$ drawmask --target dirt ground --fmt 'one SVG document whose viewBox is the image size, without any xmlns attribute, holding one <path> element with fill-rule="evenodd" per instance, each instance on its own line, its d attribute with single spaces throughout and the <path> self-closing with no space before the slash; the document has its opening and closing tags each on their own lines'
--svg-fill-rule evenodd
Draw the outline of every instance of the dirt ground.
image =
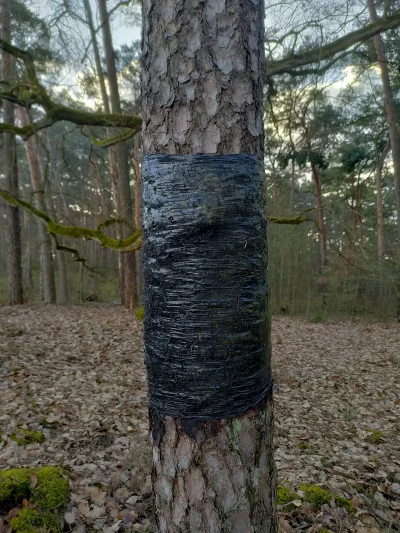
<svg viewBox="0 0 400 533">
<path fill-rule="evenodd" d="M 71 473 L 71 499 L 65 514 L 66 530 L 82 533 L 95 529 L 107 533 L 115 533 L 122 530 L 151 531 L 151 488 L 149 479 L 151 451 L 148 435 L 145 371 L 142 360 L 142 324 L 120 306 L 94 304 L 85 306 L 44 306 L 0 307 L 0 468 L 56 464 L 65 466 Z M 361 532 L 398 531 L 400 527 L 400 326 L 395 325 L 336 322 L 312 324 L 294 318 L 280 317 L 273 320 L 273 350 L 276 416 L 276 461 L 279 483 L 297 494 L 294 501 L 280 507 L 280 531 L 341 531 Z M 350 511 L 336 504 L 334 498 L 316 509 L 308 503 L 302 484 L 316 484 L 352 502 Z M 20 446 L 10 437 L 22 428 L 34 429 L 45 433 L 45 442 Z"/>
</svg>

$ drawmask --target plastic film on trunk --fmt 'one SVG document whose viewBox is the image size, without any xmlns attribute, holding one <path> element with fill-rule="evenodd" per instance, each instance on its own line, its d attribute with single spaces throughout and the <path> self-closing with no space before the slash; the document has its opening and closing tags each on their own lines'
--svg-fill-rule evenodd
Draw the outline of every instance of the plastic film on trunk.
<svg viewBox="0 0 400 533">
<path fill-rule="evenodd" d="M 182 419 L 212 420 L 234 417 L 257 405 L 271 389 L 269 326 L 269 299 L 267 281 L 267 246 L 264 180 L 259 158 L 249 155 L 169 155 L 153 154 L 145 157 L 143 164 L 143 220 L 144 242 L 143 256 L 145 299 L 145 360 L 148 372 L 150 408 L 159 414 Z"/>
</svg>

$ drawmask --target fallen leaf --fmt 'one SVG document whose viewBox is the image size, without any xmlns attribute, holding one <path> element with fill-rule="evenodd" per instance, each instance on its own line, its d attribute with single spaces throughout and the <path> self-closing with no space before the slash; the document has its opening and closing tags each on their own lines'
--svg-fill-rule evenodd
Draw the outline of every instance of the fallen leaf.
<svg viewBox="0 0 400 533">
<path fill-rule="evenodd" d="M 78 509 L 78 513 L 84 516 L 88 516 L 89 512 L 90 514 L 90 509 L 88 501 L 83 500 L 78 505 L 77 511 Z"/>
<path fill-rule="evenodd" d="M 68 512 L 64 515 L 64 519 L 66 523 L 70 525 L 74 523 L 76 520 L 76 515 L 74 511 L 70 511 L 72 512 Z"/>
<path fill-rule="evenodd" d="M 107 495 L 106 492 L 100 490 L 96 488 L 90 492 L 90 498 L 91 502 L 95 504 L 100 506 L 104 504 Z"/>
</svg>

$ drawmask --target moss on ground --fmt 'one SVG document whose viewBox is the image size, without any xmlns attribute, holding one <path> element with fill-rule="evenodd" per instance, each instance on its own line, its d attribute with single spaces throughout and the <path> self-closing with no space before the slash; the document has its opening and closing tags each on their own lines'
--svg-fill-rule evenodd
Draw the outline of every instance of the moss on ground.
<svg viewBox="0 0 400 533">
<path fill-rule="evenodd" d="M 305 450 L 310 448 L 310 445 L 306 443 L 301 443 L 297 445 L 300 450 Z"/>
<path fill-rule="evenodd" d="M 276 498 L 277 505 L 283 506 L 288 504 L 294 500 L 299 499 L 299 496 L 288 487 L 282 485 L 278 485 L 277 490 L 277 500 Z"/>
<path fill-rule="evenodd" d="M 36 533 L 40 531 L 51 533 L 59 531 L 60 517 L 69 499 L 69 478 L 61 468 L 52 466 L 34 468 L 18 468 L 0 471 L 0 509 L 7 510 L 22 504 L 22 500 L 26 499 L 32 507 L 25 507 L 19 511 L 18 515 L 12 519 L 11 526 L 16 533 Z"/>
<path fill-rule="evenodd" d="M 302 484 L 300 488 L 304 493 L 307 500 L 311 503 L 313 507 L 320 507 L 324 504 L 329 504 L 333 497 L 338 507 L 344 507 L 348 512 L 352 509 L 350 501 L 347 498 L 339 497 L 328 491 L 316 485 L 308 484 Z"/>
<path fill-rule="evenodd" d="M 38 443 L 40 444 L 44 442 L 45 438 L 44 434 L 38 431 L 26 429 L 21 429 L 16 433 L 12 434 L 10 438 L 18 444 L 18 445 L 23 446 L 27 445 L 31 443 Z"/>
<path fill-rule="evenodd" d="M 371 434 L 369 435 L 367 440 L 372 443 L 374 444 L 378 444 L 382 442 L 384 438 L 384 434 L 380 431 L 376 430 L 369 430 Z"/>
<path fill-rule="evenodd" d="M 144 319 L 144 306 L 140 306 L 136 312 L 136 318 L 143 321 Z"/>
<path fill-rule="evenodd" d="M 18 533 L 55 533 L 60 531 L 60 527 L 58 513 L 41 511 L 34 508 L 24 508 L 19 511 L 17 516 L 12 519 L 10 523 L 13 532 Z"/>
</svg>

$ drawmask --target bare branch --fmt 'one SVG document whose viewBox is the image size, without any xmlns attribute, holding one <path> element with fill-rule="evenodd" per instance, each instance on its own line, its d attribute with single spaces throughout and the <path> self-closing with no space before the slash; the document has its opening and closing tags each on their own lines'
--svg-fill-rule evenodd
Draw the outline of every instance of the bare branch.
<svg viewBox="0 0 400 533">
<path fill-rule="evenodd" d="M 98 113 L 75 109 L 52 101 L 46 90 L 40 83 L 36 74 L 33 58 L 31 54 L 0 39 L 0 49 L 23 61 L 28 82 L 18 83 L 11 86 L 4 82 L 0 84 L 5 88 L 0 93 L 0 98 L 16 103 L 28 108 L 33 104 L 40 105 L 45 112 L 44 116 L 36 122 L 22 127 L 7 123 L 0 123 L 0 132 L 9 132 L 19 135 L 25 140 L 37 132 L 60 121 L 68 121 L 80 126 L 94 126 L 121 128 L 130 129 L 113 138 L 93 141 L 100 146 L 108 146 L 127 139 L 131 137 L 141 129 L 142 119 L 137 116 L 108 113 Z"/>
<path fill-rule="evenodd" d="M 295 69 L 331 58 L 337 54 L 345 51 L 356 44 L 367 41 L 372 37 L 381 33 L 400 26 L 400 11 L 396 11 L 392 16 L 380 19 L 346 35 L 320 47 L 316 47 L 303 53 L 290 55 L 280 60 L 266 62 L 266 73 L 268 77 L 287 73 L 291 73 Z"/>
</svg>

